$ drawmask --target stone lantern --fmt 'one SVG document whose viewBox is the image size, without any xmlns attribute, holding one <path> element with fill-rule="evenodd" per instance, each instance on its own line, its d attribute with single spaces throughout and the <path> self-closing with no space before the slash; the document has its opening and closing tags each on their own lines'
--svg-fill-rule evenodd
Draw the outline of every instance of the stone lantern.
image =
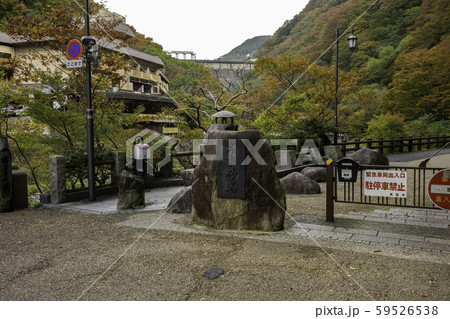
<svg viewBox="0 0 450 319">
<path fill-rule="evenodd" d="M 222 111 L 218 112 L 213 115 L 212 114 L 212 118 L 216 120 L 216 124 L 219 124 L 219 119 L 221 120 L 221 124 L 234 124 L 234 118 L 237 116 L 233 113 L 228 111 Z M 230 123 L 228 123 L 228 119 L 231 119 Z"/>
<path fill-rule="evenodd" d="M 215 119 L 215 124 L 211 124 L 208 129 L 208 133 L 214 131 L 238 131 L 239 125 L 236 123 L 234 123 L 234 119 L 237 116 L 233 113 L 228 111 L 221 111 L 212 115 L 212 118 Z"/>
</svg>

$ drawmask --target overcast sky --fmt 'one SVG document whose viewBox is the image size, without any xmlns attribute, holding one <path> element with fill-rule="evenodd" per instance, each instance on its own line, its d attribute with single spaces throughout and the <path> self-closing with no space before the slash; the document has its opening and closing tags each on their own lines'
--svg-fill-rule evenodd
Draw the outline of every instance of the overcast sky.
<svg viewBox="0 0 450 319">
<path fill-rule="evenodd" d="M 197 59 L 215 59 L 225 54 L 246 40 L 255 36 L 264 35 L 271 35 L 287 20 L 291 19 L 305 7 L 309 0 L 279 0 L 275 1 L 247 0 L 228 0 L 224 1 L 204 0 L 166 0 L 162 1 L 142 0 L 106 0 L 105 5 L 109 10 L 126 16 L 128 24 L 133 25 L 138 32 L 154 39 L 154 41 L 162 45 L 166 51 L 174 50 L 193 51 L 197 54 Z"/>
</svg>

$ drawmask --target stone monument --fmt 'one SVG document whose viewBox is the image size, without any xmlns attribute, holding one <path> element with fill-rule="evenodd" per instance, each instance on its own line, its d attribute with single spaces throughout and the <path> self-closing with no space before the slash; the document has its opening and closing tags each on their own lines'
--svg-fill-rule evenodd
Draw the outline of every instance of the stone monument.
<svg viewBox="0 0 450 319">
<path fill-rule="evenodd" d="M 275 158 L 270 145 L 261 132 L 257 131 L 251 131 L 214 130 L 208 132 L 205 149 L 200 165 L 195 168 L 192 189 L 193 194 L 192 219 L 194 223 L 221 229 L 244 230 L 275 231 L 283 229 L 286 205 L 286 198 L 275 169 Z"/>
</svg>

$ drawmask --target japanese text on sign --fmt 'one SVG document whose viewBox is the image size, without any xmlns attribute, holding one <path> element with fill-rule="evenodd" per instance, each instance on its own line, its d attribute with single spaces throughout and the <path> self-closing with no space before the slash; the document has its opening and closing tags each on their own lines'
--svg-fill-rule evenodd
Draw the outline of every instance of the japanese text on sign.
<svg viewBox="0 0 450 319">
<path fill-rule="evenodd" d="M 397 198 L 406 198 L 407 194 L 407 173 L 404 171 L 397 171 L 375 170 L 366 170 L 364 173 L 364 195 L 367 196 L 392 197 Z"/>
<path fill-rule="evenodd" d="M 81 68 L 83 65 L 83 60 L 70 60 L 66 62 L 66 68 Z"/>
</svg>

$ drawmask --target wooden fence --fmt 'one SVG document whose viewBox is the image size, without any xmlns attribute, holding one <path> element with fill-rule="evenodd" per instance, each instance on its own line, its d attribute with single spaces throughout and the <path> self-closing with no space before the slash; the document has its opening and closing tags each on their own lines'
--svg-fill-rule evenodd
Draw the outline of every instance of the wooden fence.
<svg viewBox="0 0 450 319">
<path fill-rule="evenodd" d="M 342 155 L 346 156 L 347 152 L 356 151 L 363 147 L 366 147 L 371 149 L 375 149 L 383 153 L 395 153 L 419 151 L 429 149 L 442 147 L 450 140 L 450 136 L 435 136 L 433 137 L 418 137 L 383 139 L 374 140 L 370 139 L 363 141 L 356 139 L 352 141 L 338 143 L 341 148 Z"/>
</svg>

